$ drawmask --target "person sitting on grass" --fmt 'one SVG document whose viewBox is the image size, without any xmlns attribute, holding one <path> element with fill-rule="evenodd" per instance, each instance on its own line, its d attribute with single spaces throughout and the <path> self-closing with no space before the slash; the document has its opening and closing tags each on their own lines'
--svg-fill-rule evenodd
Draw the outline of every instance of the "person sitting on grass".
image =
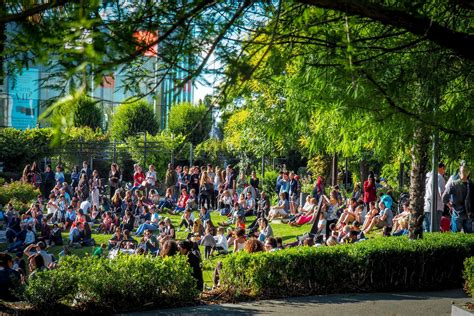
<svg viewBox="0 0 474 316">
<path fill-rule="evenodd" d="M 175 229 L 172 223 L 170 218 L 165 218 L 164 223 L 165 227 L 163 232 L 158 238 L 161 244 L 170 239 L 174 240 L 176 237 L 175 233 Z"/>
<path fill-rule="evenodd" d="M 36 244 L 32 244 L 25 248 L 24 253 L 27 257 L 34 256 L 32 255 L 38 254 L 42 256 L 44 261 L 45 266 L 49 268 L 50 266 L 55 260 L 54 256 L 46 251 L 46 244 L 41 241 Z"/>
<path fill-rule="evenodd" d="M 259 218 L 258 222 L 259 224 L 259 228 L 260 232 L 258 238 L 261 242 L 264 242 L 267 238 L 272 237 L 273 237 L 273 230 L 269 223 L 268 224 L 268 220 L 264 218 Z"/>
<path fill-rule="evenodd" d="M 222 216 L 227 216 L 231 212 L 232 204 L 232 198 L 229 191 L 227 190 L 223 190 L 223 192 L 222 192 L 218 202 L 218 208 Z"/>
<path fill-rule="evenodd" d="M 111 238 L 108 242 L 108 250 L 109 250 L 113 248 L 117 245 L 123 240 L 122 231 L 120 227 L 115 228 L 115 232 Z"/>
<path fill-rule="evenodd" d="M 96 247 L 92 255 L 94 257 L 102 257 L 104 254 L 104 252 L 107 247 L 105 243 L 102 243 L 100 246 Z"/>
<path fill-rule="evenodd" d="M 178 249 L 177 244 L 175 240 L 166 240 L 165 242 L 164 240 L 160 253 L 161 257 L 165 258 L 163 257 L 173 256 L 177 254 L 179 250 Z"/>
<path fill-rule="evenodd" d="M 349 205 L 346 207 L 340 217 L 337 225 L 340 226 L 346 225 L 353 222 L 356 218 L 356 209 L 358 205 L 357 201 L 355 198 L 351 198 L 348 202 Z"/>
<path fill-rule="evenodd" d="M 29 262 L 29 269 L 30 273 L 29 275 L 29 279 L 32 280 L 35 278 L 37 273 L 43 271 L 48 270 L 47 266 L 46 266 L 43 258 L 44 257 L 39 254 L 34 254 L 28 258 Z"/>
<path fill-rule="evenodd" d="M 402 226 L 407 226 L 402 222 L 407 222 L 409 216 L 411 212 L 409 208 L 409 203 L 407 200 L 402 206 L 403 210 L 401 213 L 393 217 L 393 231 L 394 233 L 404 229 L 408 227 L 402 228 Z M 401 235 L 404 233 L 400 233 L 395 236 Z"/>
<path fill-rule="evenodd" d="M 182 216 L 181 217 L 181 221 L 178 228 L 178 231 L 184 226 L 186 230 L 186 232 L 190 232 L 193 226 L 195 219 L 191 209 L 190 208 L 186 208 Z"/>
<path fill-rule="evenodd" d="M 102 218 L 102 222 L 97 229 L 97 232 L 100 233 L 110 233 L 113 227 L 112 228 L 113 223 L 113 219 L 111 213 L 109 212 L 105 212 L 107 213 L 104 213 Z"/>
<path fill-rule="evenodd" d="M 166 191 L 165 196 L 163 199 L 162 198 L 158 204 L 158 209 L 157 207 L 158 212 L 163 212 L 166 207 L 169 211 L 170 210 L 174 207 L 175 201 L 173 197 L 173 192 L 171 188 L 167 188 Z"/>
<path fill-rule="evenodd" d="M 377 202 L 373 201 L 369 203 L 369 209 L 366 216 L 365 220 L 362 226 L 362 230 L 366 230 L 364 229 L 369 226 L 369 225 L 373 219 L 378 213 L 378 209 L 376 207 L 376 203 Z"/>
<path fill-rule="evenodd" d="M 204 205 L 202 205 L 200 211 L 199 216 L 204 227 L 204 229 L 206 229 L 211 218 L 210 215 L 210 213 Z"/>
<path fill-rule="evenodd" d="M 152 206 L 150 210 L 150 220 L 147 221 L 139 226 L 136 232 L 136 236 L 141 236 L 145 230 L 155 231 L 158 229 L 158 225 L 160 220 L 160 217 L 158 213 L 155 206 Z"/>
<path fill-rule="evenodd" d="M 189 198 L 186 188 L 182 188 L 180 197 L 179 198 L 176 207 L 174 211 L 175 214 L 183 212 L 186 208 L 187 202 Z"/>
<path fill-rule="evenodd" d="M 246 241 L 245 230 L 240 228 L 236 228 L 233 235 L 234 235 L 233 240 L 232 238 L 233 248 L 234 253 L 241 251 L 244 249 L 244 245 Z"/>
<path fill-rule="evenodd" d="M 316 210 L 317 212 L 316 205 L 316 199 L 309 196 L 310 201 L 309 203 L 305 203 L 304 207 L 301 209 L 300 207 L 300 212 L 290 220 L 289 224 L 292 226 L 299 226 L 313 221 L 315 214 Z"/>
<path fill-rule="evenodd" d="M 245 241 L 243 248 L 247 253 L 251 253 L 262 252 L 265 250 L 263 243 L 258 240 L 259 239 L 253 238 L 248 239 L 250 240 Z"/>
<path fill-rule="evenodd" d="M 269 252 L 273 252 L 279 250 L 278 245 L 276 239 L 272 237 L 267 237 L 269 238 L 266 238 L 264 246 L 265 250 L 265 251 Z"/>
<path fill-rule="evenodd" d="M 228 250 L 227 237 L 226 239 L 225 232 L 225 228 L 223 227 L 219 227 L 217 230 L 217 234 L 214 238 L 216 242 L 215 250 L 216 250 L 221 254 L 227 254 Z"/>
<path fill-rule="evenodd" d="M 153 255 L 157 255 L 159 252 L 159 243 L 157 239 L 150 230 L 144 230 L 144 235 L 140 242 L 144 250 L 144 254 L 149 253 Z"/>
<path fill-rule="evenodd" d="M 8 248 L 8 252 L 13 252 L 22 251 L 28 246 L 36 241 L 36 236 L 31 227 L 32 226 L 24 226 L 21 231 L 17 234 L 13 242 Z"/>
<path fill-rule="evenodd" d="M 246 195 L 244 209 L 244 214 L 246 217 L 255 215 L 256 211 L 256 203 L 251 191 L 249 190 L 247 190 Z"/>
<path fill-rule="evenodd" d="M 380 201 L 379 203 L 380 213 L 374 217 L 370 223 L 364 231 L 364 234 L 366 234 L 375 226 L 378 228 L 383 228 L 384 230 L 384 235 L 387 236 L 389 235 L 393 225 L 392 221 L 393 219 L 393 214 L 391 210 L 385 206 L 384 202 Z"/>
<path fill-rule="evenodd" d="M 122 218 L 122 222 L 119 226 L 123 229 L 122 230 L 128 229 L 130 231 L 132 231 L 134 227 L 135 218 L 132 213 L 128 210 L 127 210 Z M 118 225 L 114 225 L 114 229 L 115 231 L 115 227 Z"/>
<path fill-rule="evenodd" d="M 289 203 L 284 192 L 279 193 L 279 199 L 278 204 L 274 206 L 270 209 L 269 216 L 268 220 L 271 222 L 274 219 L 278 217 L 286 218 L 288 215 L 289 207 Z"/>
</svg>

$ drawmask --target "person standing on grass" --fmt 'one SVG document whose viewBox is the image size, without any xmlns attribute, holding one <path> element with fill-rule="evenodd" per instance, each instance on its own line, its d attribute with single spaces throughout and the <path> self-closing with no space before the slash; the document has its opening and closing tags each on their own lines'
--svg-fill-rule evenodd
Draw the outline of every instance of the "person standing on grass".
<svg viewBox="0 0 474 316">
<path fill-rule="evenodd" d="M 196 279 L 197 283 L 196 284 L 196 288 L 200 291 L 202 291 L 204 286 L 203 275 L 202 270 L 200 264 L 200 259 L 192 252 L 193 246 L 192 242 L 186 240 L 184 241 L 180 241 L 178 244 L 178 248 L 180 252 L 182 255 L 186 255 L 188 259 L 188 262 L 192 269 L 192 276 Z"/>
<path fill-rule="evenodd" d="M 442 196 L 443 203 L 451 205 L 453 209 L 452 220 L 452 230 L 460 233 L 461 229 L 466 233 L 472 233 L 472 219 L 474 216 L 473 208 L 474 198 L 474 186 L 469 177 L 470 171 L 464 160 L 462 161 L 458 174 L 450 178 L 446 186 L 446 188 Z"/>
</svg>

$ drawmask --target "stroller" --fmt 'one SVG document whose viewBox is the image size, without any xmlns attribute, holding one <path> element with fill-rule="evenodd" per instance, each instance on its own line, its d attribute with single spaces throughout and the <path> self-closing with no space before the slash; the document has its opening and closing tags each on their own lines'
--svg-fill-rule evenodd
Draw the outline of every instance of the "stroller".
<svg viewBox="0 0 474 316">
<path fill-rule="evenodd" d="M 119 254 L 131 255 L 135 253 L 138 247 L 138 244 L 136 240 L 130 239 L 132 240 L 123 240 L 119 243 L 111 250 L 109 251 L 108 258 L 112 259 L 116 258 Z"/>
</svg>

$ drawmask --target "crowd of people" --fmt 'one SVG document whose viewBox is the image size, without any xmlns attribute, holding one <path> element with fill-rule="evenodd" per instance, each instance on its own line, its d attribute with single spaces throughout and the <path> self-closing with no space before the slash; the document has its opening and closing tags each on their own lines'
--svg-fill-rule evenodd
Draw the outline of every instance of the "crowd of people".
<svg viewBox="0 0 474 316">
<path fill-rule="evenodd" d="M 223 169 L 211 166 L 174 166 L 169 164 L 163 182 L 163 193 L 157 189 L 158 178 L 154 166 L 150 165 L 146 173 L 140 165 L 134 165 L 133 183 L 124 184 L 119 166 L 112 164 L 105 184 L 97 170 L 91 170 L 85 161 L 82 168 L 75 167 L 71 175 L 71 183 L 66 183 L 62 166 L 56 166 L 54 173 L 49 165 L 43 174 L 39 173 L 35 163 L 24 168 L 22 181 L 41 187 L 42 192 L 27 212 L 21 214 L 9 203 L 1 213 L 1 219 L 5 225 L 9 253 L 14 253 L 16 258 L 4 253 L 0 259 L 0 280 L 4 280 L 6 271 L 22 280 L 33 277 L 37 271 L 54 268 L 58 259 L 48 252 L 48 246 L 63 245 L 62 232 L 69 235 L 60 256 L 69 254 L 71 247 L 94 246 L 93 232 L 113 234 L 107 244 L 96 245 L 93 256 L 116 255 L 121 252 L 131 254 L 149 254 L 157 256 L 171 256 L 180 253 L 187 256 L 199 289 L 203 288 L 201 257 L 207 259 L 216 254 L 244 251 L 250 252 L 271 251 L 302 245 L 319 247 L 363 241 L 374 228 L 381 228 L 384 236 L 409 234 L 411 210 L 408 198 L 396 201 L 389 188 L 383 187 L 372 171 L 362 184 L 355 184 L 352 192 L 341 191 L 338 185 L 326 189 L 324 179 L 320 177 L 315 181 L 313 191 L 305 197 L 301 192 L 301 177 L 293 172 L 281 171 L 275 183 L 274 192 L 264 192 L 255 171 L 248 178 L 243 171 L 237 172 L 230 164 Z M 444 182 L 444 165 L 440 163 L 438 176 L 439 198 L 439 221 L 441 231 L 457 231 L 472 232 L 471 207 L 472 187 L 467 166 L 462 164 L 458 174 Z M 276 222 L 292 226 L 308 225 L 310 233 L 283 244 L 282 238 L 274 235 L 272 225 Z M 214 211 L 227 219 L 216 224 L 211 216 Z M 186 231 L 184 240 L 177 241 L 176 233 L 182 230 Z M 179 225 L 173 225 L 170 214 L 179 215 Z M 215 270 L 215 286 L 219 283 L 220 264 Z M 28 272 L 22 259 L 28 257 L 29 267 Z M 274 204 L 269 198 L 273 195 L 278 197 Z M 429 191 L 425 203 L 431 205 Z M 433 178 L 428 175 L 427 190 Z"/>
</svg>

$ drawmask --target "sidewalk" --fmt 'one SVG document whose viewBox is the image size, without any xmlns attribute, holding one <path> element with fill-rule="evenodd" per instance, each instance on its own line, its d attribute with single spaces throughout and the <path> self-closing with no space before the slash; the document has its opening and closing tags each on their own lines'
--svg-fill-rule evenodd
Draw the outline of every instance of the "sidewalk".
<svg viewBox="0 0 474 316">
<path fill-rule="evenodd" d="M 300 315 L 391 315 L 451 315 L 451 303 L 464 303 L 470 300 L 461 289 L 431 292 L 387 293 L 342 294 L 302 297 L 274 300 L 267 300 L 237 304 L 229 304 L 202 306 L 132 313 L 132 315 L 245 315 L 289 315 L 293 316 Z"/>
</svg>

